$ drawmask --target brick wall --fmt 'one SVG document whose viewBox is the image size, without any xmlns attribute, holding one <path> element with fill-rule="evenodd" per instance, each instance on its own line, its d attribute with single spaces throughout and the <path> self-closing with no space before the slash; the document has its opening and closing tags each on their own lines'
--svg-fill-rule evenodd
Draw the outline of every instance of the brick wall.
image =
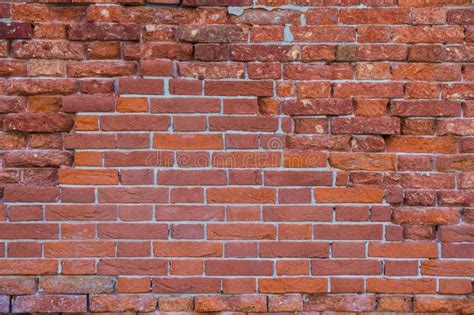
<svg viewBox="0 0 474 315">
<path fill-rule="evenodd" d="M 449 312 L 474 313 L 472 282 L 474 275 L 474 10 L 471 0 L 182 0 L 111 0 L 45 0 L 26 2 L 0 2 L 0 118 L 2 129 L 0 133 L 0 312 L 117 312 L 186 311 L 291 312 L 295 311 L 388 312 Z"/>
</svg>

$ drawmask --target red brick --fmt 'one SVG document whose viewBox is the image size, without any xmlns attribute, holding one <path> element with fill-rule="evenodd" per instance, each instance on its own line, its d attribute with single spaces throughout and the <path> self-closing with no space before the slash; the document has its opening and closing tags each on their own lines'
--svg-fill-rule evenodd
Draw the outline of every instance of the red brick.
<svg viewBox="0 0 474 315">
<path fill-rule="evenodd" d="M 303 45 L 301 48 L 301 60 L 306 62 L 313 61 L 330 61 L 335 60 L 335 46 L 327 45 Z"/>
<path fill-rule="evenodd" d="M 382 270 L 382 265 L 380 261 L 372 260 L 341 260 L 343 259 L 335 261 L 321 260 L 312 260 L 311 263 L 312 270 L 312 274 L 317 276 L 334 275 L 380 275 Z"/>
<path fill-rule="evenodd" d="M 169 82 L 169 87 L 168 87 L 171 94 L 182 95 L 201 95 L 202 93 L 202 81 L 198 80 L 194 80 L 182 79 L 184 80 L 176 79 L 171 79 Z"/>
<path fill-rule="evenodd" d="M 309 261 L 307 260 L 297 260 L 291 259 L 293 260 L 280 260 L 278 261 L 276 266 L 278 275 L 308 275 L 309 273 Z"/>
<path fill-rule="evenodd" d="M 395 116 L 406 117 L 416 116 L 419 117 L 432 117 L 455 116 L 461 116 L 461 107 L 459 102 L 443 101 L 393 101 L 391 108 L 391 114 Z"/>
<path fill-rule="evenodd" d="M 76 295 L 78 296 L 70 295 L 25 295 L 23 296 L 17 296 L 12 302 L 12 312 L 29 312 L 33 313 L 44 312 L 87 312 L 87 297 L 84 295 Z"/>
<path fill-rule="evenodd" d="M 231 297 L 213 296 L 207 297 L 203 297 L 197 297 L 195 300 L 195 310 L 198 312 L 210 312 L 233 311 L 263 312 L 267 311 L 267 302 L 265 296 L 247 296 Z"/>
<path fill-rule="evenodd" d="M 193 134 L 189 135 L 185 134 L 155 134 L 154 141 L 154 147 L 161 149 L 179 149 L 184 150 L 207 149 L 222 149 L 222 136 L 218 134 Z"/>
<path fill-rule="evenodd" d="M 367 292 L 383 293 L 387 293 L 408 294 L 406 293 L 414 294 L 418 293 L 423 294 L 436 293 L 436 283 L 435 279 L 400 279 L 378 278 L 371 278 L 367 280 Z"/>
<path fill-rule="evenodd" d="M 278 119 L 271 117 L 232 117 L 229 116 L 225 117 L 209 117 L 209 129 L 212 131 L 237 130 L 240 131 L 267 131 L 265 132 L 276 131 L 278 128 Z"/>
<path fill-rule="evenodd" d="M 334 257 L 357 258 L 364 258 L 366 255 L 366 251 L 365 247 L 366 247 L 364 243 L 344 242 L 335 242 L 333 243 L 332 244 L 332 250 L 331 248 L 333 258 Z"/>
<path fill-rule="evenodd" d="M 284 79 L 304 80 L 310 78 L 318 80 L 325 80 L 348 79 L 352 78 L 352 67 L 345 65 L 317 65 L 298 64 L 294 65 L 286 65 L 284 68 Z"/>
<path fill-rule="evenodd" d="M 168 226 L 165 224 L 133 224 L 135 223 L 122 224 L 98 224 L 97 228 L 98 234 L 99 239 L 166 239 L 168 235 Z"/>
<path fill-rule="evenodd" d="M 8 295 L 25 295 L 32 294 L 36 293 L 38 286 L 34 278 L 18 277 L 2 277 L 0 280 L 0 293 Z"/>
<path fill-rule="evenodd" d="M 8 245 L 7 252 L 7 256 L 10 257 L 22 258 L 29 257 L 41 257 L 42 253 L 42 248 L 40 243 L 34 242 L 15 242 L 13 243 L 9 243 Z"/>
<path fill-rule="evenodd" d="M 372 25 L 368 26 L 362 25 L 357 28 L 358 41 L 361 43 L 374 43 L 378 42 L 382 43 L 389 42 L 391 34 L 392 27 L 388 26 L 378 26 Z"/>
<path fill-rule="evenodd" d="M 194 308 L 194 299 L 191 297 L 161 297 L 163 298 L 159 298 L 159 310 L 162 311 L 192 311 Z"/>
<path fill-rule="evenodd" d="M 24 114 L 8 115 L 4 120 L 4 128 L 6 131 L 41 132 L 56 132 L 67 131 L 71 130 L 73 124 L 73 120 L 71 116 L 63 114 L 55 113 L 40 113 L 28 114 Z"/>
<path fill-rule="evenodd" d="M 315 115 L 343 115 L 352 113 L 352 102 L 348 100 L 338 99 L 320 99 L 316 100 L 304 100 L 294 101 L 292 100 L 283 102 L 283 113 L 294 116 Z"/>
<path fill-rule="evenodd" d="M 140 60 L 140 68 L 142 75 L 148 75 L 152 76 L 153 75 L 160 76 L 171 75 L 173 71 L 173 65 L 172 61 L 163 59 L 164 60 Z"/>
<path fill-rule="evenodd" d="M 200 243 L 192 242 L 176 241 L 171 243 L 167 242 L 154 242 L 153 245 L 154 251 L 154 255 L 158 257 L 218 257 L 222 255 L 222 245 L 217 243 Z M 199 244 L 198 248 L 195 246 Z"/>
<path fill-rule="evenodd" d="M 354 41 L 355 37 L 355 29 L 351 27 L 341 26 L 295 26 L 291 27 L 291 31 L 296 41 L 309 42 L 350 42 Z"/>
<path fill-rule="evenodd" d="M 332 185 L 332 174 L 328 172 L 319 172 L 309 171 L 305 172 L 293 171 L 264 171 L 265 186 L 328 186 Z"/>
<path fill-rule="evenodd" d="M 299 24 L 300 20 L 300 13 L 293 10 L 277 10 L 269 11 L 261 9 L 246 9 L 241 15 L 237 16 L 230 17 L 238 24 L 276 25 L 291 24 Z"/>
<path fill-rule="evenodd" d="M 44 253 L 45 257 L 60 258 L 93 257 L 100 257 L 113 256 L 115 252 L 115 243 L 111 241 L 82 241 L 78 242 L 49 242 L 44 245 Z"/>
<path fill-rule="evenodd" d="M 439 288 L 439 293 L 444 294 L 471 294 L 472 292 L 472 285 L 470 281 L 466 279 L 440 279 Z"/>
<path fill-rule="evenodd" d="M 211 188 L 207 190 L 207 201 L 210 203 L 275 203 L 276 197 L 276 193 L 274 189 L 268 188 L 254 189 L 256 188 Z"/>
<path fill-rule="evenodd" d="M 68 277 L 64 276 L 60 277 L 56 276 L 49 276 L 45 277 L 42 277 L 39 283 L 40 289 L 43 292 L 47 294 L 56 294 L 60 293 L 73 294 L 106 293 L 113 293 L 114 289 L 114 280 L 110 277 Z"/>
<path fill-rule="evenodd" d="M 445 208 L 437 209 L 422 209 L 413 208 L 415 209 L 397 210 L 399 209 L 394 210 L 392 219 L 394 223 L 399 224 L 420 224 L 433 225 L 454 224 L 458 223 L 460 217 L 458 211 L 454 209 Z"/>
<path fill-rule="evenodd" d="M 178 98 L 154 99 L 151 102 L 151 112 L 158 113 L 207 113 L 218 112 L 220 109 L 220 103 L 218 99 L 200 98 L 183 98 Z"/>
<path fill-rule="evenodd" d="M 210 81 L 206 81 L 205 86 L 205 94 L 208 95 L 236 96 L 272 96 L 273 82 L 263 81 Z"/>
<path fill-rule="evenodd" d="M 427 153 L 454 153 L 456 150 L 456 139 L 449 137 L 443 137 L 431 138 L 408 136 L 392 136 L 387 139 L 387 151 L 392 152 L 396 151 L 399 152 Z"/>
<path fill-rule="evenodd" d="M 4 201 L 9 202 L 53 202 L 59 200 L 59 189 L 52 187 L 19 187 L 5 187 L 4 194 Z"/>
<path fill-rule="evenodd" d="M 181 7 L 177 0 L 122 0 L 42 0 L 38 3 L 0 3 L 0 82 L 4 96 L 0 98 L 1 130 L 0 213 L 0 312 L 140 312 L 346 312 L 420 312 L 473 313 L 472 293 L 473 223 L 473 123 L 474 36 L 472 4 L 469 0 L 331 0 L 306 2 L 299 0 L 186 0 Z"/>
<path fill-rule="evenodd" d="M 381 202 L 383 197 L 383 189 L 379 188 L 362 187 L 358 188 L 315 188 L 315 195 L 317 202 L 322 203 L 342 203 L 351 202 L 368 203 Z"/>
<path fill-rule="evenodd" d="M 35 58 L 58 59 L 71 59 L 80 60 L 85 58 L 85 48 L 83 43 L 70 42 L 66 41 L 53 41 L 38 40 L 34 41 L 17 41 L 12 44 L 12 50 L 14 57 L 22 59 Z"/>
<path fill-rule="evenodd" d="M 209 224 L 207 230 L 207 238 L 211 240 L 226 240 L 249 239 L 275 239 L 276 235 L 276 226 L 268 224 L 263 225 L 253 224 Z"/>
<path fill-rule="evenodd" d="M 82 170 L 66 169 L 62 169 L 59 173 L 59 182 L 63 184 L 80 185 L 109 185 L 118 184 L 118 174 L 116 170 Z"/>
<path fill-rule="evenodd" d="M 323 293 L 327 291 L 327 280 L 323 278 L 306 278 L 301 277 L 297 278 L 279 278 L 275 279 L 269 278 L 259 278 L 258 282 L 259 288 L 259 293 L 274 293 L 272 294 L 281 293 Z"/>
<path fill-rule="evenodd" d="M 117 292 L 124 293 L 146 293 L 150 291 L 151 289 L 151 282 L 150 278 L 131 278 L 121 277 L 117 279 Z"/>
<path fill-rule="evenodd" d="M 327 243 L 318 243 L 294 242 L 283 242 L 279 243 L 271 242 L 261 242 L 259 249 L 260 257 L 266 257 L 270 258 L 277 257 L 307 258 L 314 257 L 328 257 L 329 253 L 329 247 Z"/>
<path fill-rule="evenodd" d="M 187 205 L 179 206 L 170 205 L 170 206 L 161 205 L 156 207 L 155 212 L 157 221 L 224 221 L 224 207 L 216 206 L 191 206 Z"/>
<path fill-rule="evenodd" d="M 462 260 L 452 261 L 432 260 L 430 261 L 425 261 L 421 263 L 421 274 L 424 275 L 449 276 L 456 276 L 460 277 L 465 276 L 472 276 L 473 272 L 472 271 L 473 264 L 472 261 L 460 261 Z"/>
<path fill-rule="evenodd" d="M 397 98 L 403 96 L 403 86 L 398 83 L 393 82 L 389 83 L 336 83 L 333 88 L 334 88 L 334 96 L 340 98 L 354 97 L 367 98 L 373 97 L 382 98 Z"/>
<path fill-rule="evenodd" d="M 226 43 L 243 41 L 245 39 L 245 35 L 241 27 L 236 25 L 209 25 L 203 26 L 187 25 L 183 25 L 178 28 L 177 37 L 178 41 L 188 42 L 211 43 Z"/>
<path fill-rule="evenodd" d="M 438 65 L 428 64 L 413 63 L 409 64 L 405 64 L 397 65 L 393 67 L 392 78 L 396 80 L 409 80 L 432 81 L 458 81 L 461 77 L 461 67 L 456 65 L 451 66 L 449 65 Z"/>
<path fill-rule="evenodd" d="M 359 278 L 331 278 L 331 292 L 338 293 L 342 293 L 363 292 L 364 290 L 364 283 L 363 279 Z"/>
<path fill-rule="evenodd" d="M 205 263 L 205 271 L 206 275 L 211 276 L 269 276 L 273 274 L 273 262 L 269 260 L 263 260 L 255 261 L 247 260 L 243 261 L 233 260 L 223 260 L 219 261 L 215 260 L 206 260 Z"/>
<path fill-rule="evenodd" d="M 140 26 L 135 24 L 103 24 L 88 23 L 84 24 L 75 24 L 68 26 L 68 38 L 71 40 L 83 40 L 81 41 L 90 40 L 118 40 L 131 41 L 140 39 Z"/>
<path fill-rule="evenodd" d="M 91 275 L 95 274 L 95 260 L 63 260 L 61 264 L 61 266 L 62 274 L 67 275 Z"/>
<path fill-rule="evenodd" d="M 370 294 L 366 294 L 364 295 L 359 295 L 355 296 L 347 295 L 332 296 L 322 295 L 315 295 L 309 298 L 304 304 L 304 311 L 315 311 L 328 310 L 341 312 L 350 311 L 365 312 L 374 310 L 376 304 L 375 300 L 375 296 Z"/>
<path fill-rule="evenodd" d="M 271 312 L 291 312 L 302 311 L 303 307 L 303 299 L 301 295 L 295 294 L 288 294 L 286 295 L 273 295 L 268 297 L 268 310 Z"/>
<path fill-rule="evenodd" d="M 141 312 L 147 312 L 154 311 L 156 307 L 157 303 L 157 299 L 153 296 L 135 295 L 94 295 L 96 294 L 90 296 L 90 310 L 94 312 L 126 312 L 130 311 Z"/>
<path fill-rule="evenodd" d="M 325 224 L 316 224 L 314 227 L 314 239 L 337 240 L 363 240 L 372 239 L 377 240 L 382 238 L 382 225 L 366 225 L 332 224 L 333 225 Z"/>
<path fill-rule="evenodd" d="M 46 220 L 51 221 L 95 221 L 99 220 L 104 221 L 115 221 L 117 217 L 116 210 L 116 206 L 100 205 L 95 206 L 93 205 L 52 205 L 46 207 Z"/>
<path fill-rule="evenodd" d="M 240 45 L 232 45 L 230 49 L 230 59 L 236 61 L 260 61 L 264 62 L 287 61 L 293 61 L 298 60 L 300 55 L 300 51 L 298 46 L 290 45 L 257 45 L 253 44 L 247 45 Z"/>
<path fill-rule="evenodd" d="M 438 252 L 437 247 L 435 243 L 422 242 L 404 243 L 380 243 L 370 242 L 368 250 L 369 250 L 368 255 L 371 257 L 380 257 L 403 258 L 416 258 L 420 257 L 429 258 L 434 258 L 438 257 Z"/>
<path fill-rule="evenodd" d="M 469 298 L 465 299 L 461 299 L 440 297 L 415 297 L 414 302 L 414 311 L 419 312 L 453 312 L 470 313 L 473 308 L 473 301 Z"/>
<path fill-rule="evenodd" d="M 412 307 L 412 300 L 410 297 L 396 296 L 385 296 L 378 298 L 377 304 L 378 302 L 377 309 L 378 311 L 387 312 L 407 312 L 411 311 Z"/>
<path fill-rule="evenodd" d="M 31 38 L 32 32 L 32 25 L 29 23 L 17 22 L 13 22 L 7 23 L 4 22 L 0 23 L 0 38 L 5 39 L 27 39 Z"/>
<path fill-rule="evenodd" d="M 446 13 L 447 13 L 445 8 L 413 8 L 412 11 L 413 24 L 446 24 Z"/>
<path fill-rule="evenodd" d="M 367 9 L 344 9 L 339 12 L 339 18 L 342 24 L 407 24 L 409 21 L 409 10 L 404 8 L 396 9 L 379 9 L 369 8 Z"/>
<path fill-rule="evenodd" d="M 292 149 L 303 149 L 324 150 L 347 151 L 350 147 L 349 142 L 350 138 L 344 135 L 328 136 L 319 136 L 293 135 L 291 136 L 287 136 L 286 140 L 286 144 L 287 148 Z"/>
<path fill-rule="evenodd" d="M 180 76 L 185 77 L 190 77 L 202 79 L 211 79 L 234 78 L 243 78 L 244 74 L 244 68 L 243 64 L 235 63 L 178 63 L 178 72 Z"/>
</svg>

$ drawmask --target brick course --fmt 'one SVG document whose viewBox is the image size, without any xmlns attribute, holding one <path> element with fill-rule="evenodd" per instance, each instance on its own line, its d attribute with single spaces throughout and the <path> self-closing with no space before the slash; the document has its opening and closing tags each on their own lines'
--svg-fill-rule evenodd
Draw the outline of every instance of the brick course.
<svg viewBox="0 0 474 315">
<path fill-rule="evenodd" d="M 294 0 L 70 0 L 4 1 L 0 5 L 0 313 L 96 312 L 101 313 L 140 312 L 411 312 L 474 313 L 473 281 L 474 268 L 474 8 L 471 0 L 302 1 Z"/>
</svg>

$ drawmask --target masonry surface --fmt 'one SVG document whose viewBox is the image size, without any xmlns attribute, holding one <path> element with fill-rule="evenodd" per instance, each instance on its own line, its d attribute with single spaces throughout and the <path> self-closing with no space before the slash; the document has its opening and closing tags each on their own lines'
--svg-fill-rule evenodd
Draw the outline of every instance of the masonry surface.
<svg viewBox="0 0 474 315">
<path fill-rule="evenodd" d="M 44 0 L 25 3 L 2 1 L 0 7 L 0 312 L 250 312 L 419 312 L 474 313 L 474 111 L 474 6 L 470 0 L 219 0 L 115 0 Z"/>
</svg>

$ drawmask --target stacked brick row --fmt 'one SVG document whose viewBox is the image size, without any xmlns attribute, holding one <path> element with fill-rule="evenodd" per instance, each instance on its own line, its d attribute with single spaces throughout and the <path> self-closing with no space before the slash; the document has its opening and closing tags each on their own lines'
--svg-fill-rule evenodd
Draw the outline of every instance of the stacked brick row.
<svg viewBox="0 0 474 315">
<path fill-rule="evenodd" d="M 248 1 L 200 0 L 116 1 L 48 1 L 0 3 L 0 166 L 0 312 L 149 312 L 156 311 L 209 312 L 229 311 L 242 312 L 428 312 L 473 313 L 474 241 L 474 11 L 471 0 L 264 0 Z"/>
</svg>

